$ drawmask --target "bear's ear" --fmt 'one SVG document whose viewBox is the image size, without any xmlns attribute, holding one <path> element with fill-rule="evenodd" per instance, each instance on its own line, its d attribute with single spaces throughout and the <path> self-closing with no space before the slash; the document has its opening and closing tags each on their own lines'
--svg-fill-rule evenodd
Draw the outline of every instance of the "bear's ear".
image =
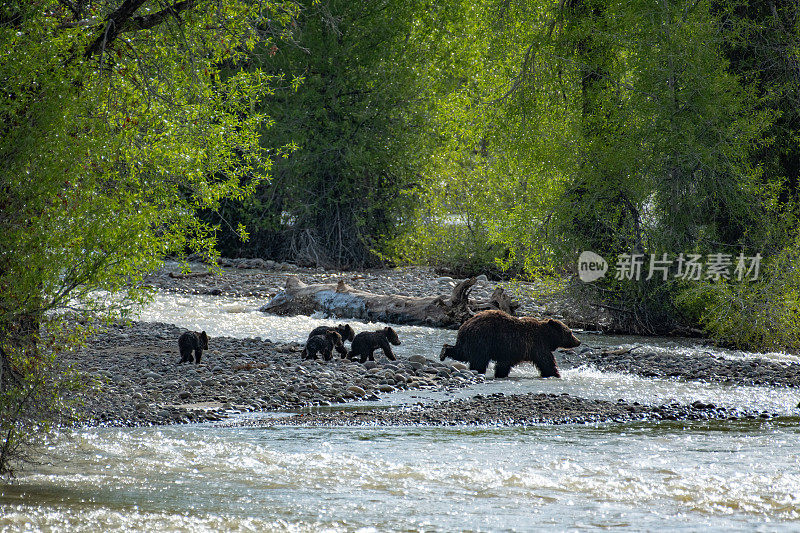
<svg viewBox="0 0 800 533">
<path fill-rule="evenodd" d="M 551 318 L 547 321 L 547 325 L 552 328 L 558 330 L 562 329 L 561 324 L 558 320 Z"/>
</svg>

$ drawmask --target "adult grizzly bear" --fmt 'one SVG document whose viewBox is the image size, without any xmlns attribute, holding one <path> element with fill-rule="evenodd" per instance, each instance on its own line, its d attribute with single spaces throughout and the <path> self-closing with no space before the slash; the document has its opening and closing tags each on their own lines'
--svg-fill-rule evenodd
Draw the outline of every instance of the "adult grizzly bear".
<svg viewBox="0 0 800 533">
<path fill-rule="evenodd" d="M 444 345 L 441 352 L 440 361 L 447 357 L 469 363 L 470 369 L 485 373 L 490 359 L 495 361 L 495 378 L 507 377 L 512 366 L 524 361 L 531 361 L 540 371 L 542 377 L 561 377 L 552 351 L 559 347 L 570 348 L 579 346 L 580 342 L 566 325 L 556 319 L 540 320 L 530 317 L 517 318 L 498 310 L 489 310 L 477 314 L 464 322 L 459 329 L 455 346 Z"/>
<path fill-rule="evenodd" d="M 205 331 L 199 332 L 188 331 L 181 334 L 178 340 L 179 347 L 179 351 L 181 355 L 181 359 L 178 364 L 186 362 L 190 362 L 194 359 L 195 364 L 199 364 L 203 350 L 208 350 L 208 337 Z M 194 358 L 191 356 L 194 350 Z"/>
<path fill-rule="evenodd" d="M 355 332 L 349 324 L 341 324 L 336 326 L 320 326 L 312 330 L 308 337 L 309 341 L 313 336 L 324 335 L 329 331 L 336 331 L 341 337 L 342 342 L 346 341 L 350 341 L 354 340 Z M 347 357 L 347 351 L 343 344 L 335 345 L 335 347 L 342 358 Z"/>
<path fill-rule="evenodd" d="M 343 353 L 343 357 L 347 357 L 347 352 L 342 343 L 342 338 L 340 334 L 334 330 L 330 330 L 321 335 L 315 335 L 309 338 L 304 349 L 301 354 L 302 359 L 316 359 L 317 353 L 321 353 L 325 361 L 329 361 L 332 357 L 332 351 L 334 347 L 341 353 Z"/>
<path fill-rule="evenodd" d="M 374 357 L 373 353 L 378 347 L 382 348 L 385 356 L 391 360 L 396 360 L 389 343 L 396 345 L 400 345 L 401 343 L 394 329 L 390 327 L 386 327 L 382 329 L 372 332 L 363 332 L 356 335 L 351 345 L 351 358 L 361 357 L 360 362 L 363 363 L 368 359 L 374 361 Z"/>
</svg>

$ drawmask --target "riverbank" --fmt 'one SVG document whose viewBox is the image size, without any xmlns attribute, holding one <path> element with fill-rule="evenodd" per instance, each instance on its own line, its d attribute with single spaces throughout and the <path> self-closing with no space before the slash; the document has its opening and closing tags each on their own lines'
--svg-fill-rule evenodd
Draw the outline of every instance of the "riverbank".
<svg viewBox="0 0 800 533">
<path fill-rule="evenodd" d="M 615 402 L 593 399 L 580 398 L 566 394 L 529 393 L 508 395 L 498 393 L 485 396 L 479 395 L 466 399 L 461 398 L 430 404 L 422 404 L 377 410 L 344 411 L 328 413 L 303 413 L 285 417 L 233 422 L 225 425 L 266 427 L 286 426 L 469 426 L 520 427 L 548 424 L 620 423 L 638 421 L 682 421 L 760 419 L 765 420 L 777 418 L 776 414 L 765 411 L 750 411 L 727 408 L 710 403 L 696 402 L 687 405 L 675 403 L 652 406 L 621 400 Z"/>
</svg>

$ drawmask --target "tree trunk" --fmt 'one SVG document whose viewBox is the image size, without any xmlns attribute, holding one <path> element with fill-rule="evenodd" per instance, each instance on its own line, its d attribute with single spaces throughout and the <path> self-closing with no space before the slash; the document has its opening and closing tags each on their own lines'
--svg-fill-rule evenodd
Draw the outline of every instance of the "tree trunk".
<svg viewBox="0 0 800 533">
<path fill-rule="evenodd" d="M 488 309 L 500 309 L 512 315 L 520 305 L 503 292 L 503 288 L 496 288 L 489 301 L 469 303 L 469 293 L 477 278 L 470 278 L 457 283 L 449 297 L 412 297 L 396 295 L 381 295 L 358 290 L 351 287 L 341 280 L 337 283 L 307 285 L 294 276 L 289 276 L 284 291 L 275 296 L 269 303 L 260 308 L 262 312 L 280 315 L 310 315 L 319 311 L 333 317 L 358 319 L 408 325 L 420 325 L 456 329 L 467 319 L 478 311 Z"/>
</svg>

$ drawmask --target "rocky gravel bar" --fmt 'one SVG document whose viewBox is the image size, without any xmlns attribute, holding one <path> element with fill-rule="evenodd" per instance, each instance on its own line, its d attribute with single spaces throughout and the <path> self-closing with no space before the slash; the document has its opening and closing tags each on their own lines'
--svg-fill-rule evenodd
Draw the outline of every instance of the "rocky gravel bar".
<svg viewBox="0 0 800 533">
<path fill-rule="evenodd" d="M 707 404 L 644 405 L 579 398 L 568 395 L 533 394 L 505 396 L 501 393 L 404 407 L 373 409 L 361 406 L 340 410 L 330 406 L 356 401 L 378 401 L 382 395 L 402 390 L 453 390 L 485 381 L 484 377 L 453 361 L 439 362 L 417 355 L 391 362 L 383 358 L 363 364 L 334 357 L 333 361 L 302 361 L 299 343 L 280 344 L 261 339 L 212 338 L 200 365 L 179 365 L 177 339 L 184 330 L 169 324 L 140 322 L 103 327 L 82 350 L 65 356 L 64 362 L 86 375 L 89 386 L 82 394 L 82 424 L 132 426 L 217 421 L 245 412 L 284 412 L 317 407 L 321 409 L 288 417 L 261 417 L 256 424 L 373 425 L 511 425 L 749 418 L 772 418 L 771 413 L 738 411 Z M 270 298 L 285 285 L 287 276 L 296 275 L 307 284 L 343 280 L 360 289 L 381 294 L 428 296 L 448 293 L 455 281 L 424 266 L 359 272 L 325 271 L 257 259 L 221 260 L 222 272 L 204 274 L 208 265 L 192 264 L 193 276 L 181 276 L 177 263 L 170 263 L 147 280 L 154 288 L 169 292 Z M 589 365 L 600 370 L 636 374 L 642 377 L 728 383 L 747 386 L 800 387 L 800 364 L 752 358 L 739 360 L 699 353 L 693 356 L 647 352 L 639 348 L 611 350 L 587 347 L 555 352 L 561 369 Z M 520 315 L 546 315 L 544 306 L 522 296 Z M 487 279 L 474 287 L 476 297 L 487 297 L 496 285 Z"/>
<path fill-rule="evenodd" d="M 623 353 L 583 349 L 576 358 L 570 357 L 570 365 L 584 364 L 592 366 L 601 371 L 609 371 L 634 374 L 645 377 L 672 378 L 692 381 L 728 383 L 732 384 L 783 387 L 800 387 L 800 364 L 772 361 L 760 358 L 744 359 L 730 359 L 708 354 L 696 354 L 691 357 L 661 353 L 642 353 L 631 350 Z"/>
<path fill-rule="evenodd" d="M 335 358 L 330 361 L 300 359 L 301 344 L 279 344 L 260 339 L 212 338 L 200 364 L 179 364 L 177 338 L 185 330 L 169 324 L 140 322 L 127 325 L 119 324 L 102 328 L 89 341 L 84 349 L 64 357 L 64 363 L 83 373 L 90 384 L 80 397 L 83 424 L 92 425 L 135 426 L 220 420 L 233 414 L 261 411 L 284 411 L 316 406 L 325 406 L 359 400 L 379 400 L 381 395 L 407 389 L 451 390 L 484 381 L 484 377 L 468 370 L 462 363 L 445 364 L 418 356 L 390 361 L 376 352 L 377 360 L 363 363 Z"/>
<path fill-rule="evenodd" d="M 532 393 L 508 395 L 497 393 L 484 396 L 479 395 L 466 399 L 456 399 L 430 404 L 421 404 L 377 410 L 369 410 L 305 413 L 285 417 L 233 422 L 228 425 L 241 426 L 429 426 L 528 426 L 544 424 L 576 424 L 645 421 L 689 421 L 706 420 L 772 419 L 778 416 L 769 412 L 742 411 L 699 402 L 688 404 L 675 403 L 653 406 L 629 403 L 621 399 L 615 403 L 603 400 L 578 398 L 565 393 L 561 394 Z"/>
</svg>

